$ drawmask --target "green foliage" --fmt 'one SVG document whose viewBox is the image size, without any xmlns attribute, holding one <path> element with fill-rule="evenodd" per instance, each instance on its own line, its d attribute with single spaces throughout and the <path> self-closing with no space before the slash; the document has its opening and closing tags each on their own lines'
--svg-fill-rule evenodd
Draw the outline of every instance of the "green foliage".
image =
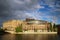
<svg viewBox="0 0 60 40">
<path fill-rule="evenodd" d="M 37 29 L 34 29 L 34 32 L 37 32 Z"/>
<path fill-rule="evenodd" d="M 0 31 L 4 30 L 0 28 Z"/>
<path fill-rule="evenodd" d="M 52 24 L 50 22 L 50 30 L 52 33 Z"/>
<path fill-rule="evenodd" d="M 1 27 L 0 29 L 1 31 Z"/>
<path fill-rule="evenodd" d="M 56 24 L 54 24 L 53 27 L 53 31 L 56 32 L 57 30 Z"/>
<path fill-rule="evenodd" d="M 16 28 L 16 32 L 22 32 L 22 24 L 20 25 Z"/>
<path fill-rule="evenodd" d="M 51 31 L 57 32 L 57 28 L 55 23 L 53 26 L 50 22 L 50 31 L 53 32 Z"/>
<path fill-rule="evenodd" d="M 1 27 L 0 29 L 0 34 L 5 34 L 5 29 L 4 31 Z"/>
</svg>

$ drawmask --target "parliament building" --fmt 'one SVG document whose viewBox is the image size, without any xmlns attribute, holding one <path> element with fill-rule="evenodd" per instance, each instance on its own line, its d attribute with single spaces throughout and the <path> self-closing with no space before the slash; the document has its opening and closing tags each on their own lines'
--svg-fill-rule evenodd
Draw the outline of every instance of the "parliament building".
<svg viewBox="0 0 60 40">
<path fill-rule="evenodd" d="M 22 32 L 48 32 L 50 27 L 50 23 L 46 21 L 42 20 L 38 20 L 27 18 L 25 19 L 27 20 L 10 20 L 3 22 L 3 29 L 5 30 L 12 31 L 16 31 L 16 27 L 20 27 L 18 26 L 21 25 L 23 26 L 19 26 L 22 27 Z"/>
</svg>

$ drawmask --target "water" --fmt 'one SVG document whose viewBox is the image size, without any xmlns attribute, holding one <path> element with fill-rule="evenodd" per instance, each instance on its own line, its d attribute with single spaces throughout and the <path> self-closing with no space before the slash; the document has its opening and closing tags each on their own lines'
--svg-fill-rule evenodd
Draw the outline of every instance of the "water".
<svg viewBox="0 0 60 40">
<path fill-rule="evenodd" d="M 54 34 L 49 35 L 51 34 L 23 34 L 19 35 L 9 34 L 3 34 L 5 35 L 0 35 L 0 40 L 60 40 L 60 36 L 59 36 L 55 34 L 53 35 Z"/>
</svg>

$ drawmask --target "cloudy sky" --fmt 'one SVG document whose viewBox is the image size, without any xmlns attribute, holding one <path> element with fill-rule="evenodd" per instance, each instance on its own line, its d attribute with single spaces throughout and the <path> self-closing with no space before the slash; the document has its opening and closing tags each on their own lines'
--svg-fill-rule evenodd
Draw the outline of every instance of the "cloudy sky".
<svg viewBox="0 0 60 40">
<path fill-rule="evenodd" d="M 7 20 L 15 19 L 19 19 L 24 20 L 26 18 L 32 18 L 40 20 L 45 20 L 50 22 L 54 22 L 55 23 L 60 24 L 60 1 L 58 0 L 0 0 L 0 26 L 2 23 L 3 22 Z"/>
</svg>

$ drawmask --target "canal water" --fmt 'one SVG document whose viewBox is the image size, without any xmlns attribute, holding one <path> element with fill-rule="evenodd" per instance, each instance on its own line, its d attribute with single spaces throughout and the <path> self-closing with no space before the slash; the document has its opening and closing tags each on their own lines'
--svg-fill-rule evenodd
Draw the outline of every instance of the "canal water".
<svg viewBox="0 0 60 40">
<path fill-rule="evenodd" d="M 13 34 L 3 34 L 5 35 L 0 35 L 0 40 L 60 40 L 60 36 L 56 34 L 22 34 L 18 35 L 20 34 L 15 35 Z"/>
</svg>

